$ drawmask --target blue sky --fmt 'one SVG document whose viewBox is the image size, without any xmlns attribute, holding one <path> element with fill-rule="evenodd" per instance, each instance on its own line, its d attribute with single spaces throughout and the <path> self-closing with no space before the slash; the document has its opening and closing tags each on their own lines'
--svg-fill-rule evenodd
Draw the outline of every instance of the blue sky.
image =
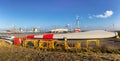
<svg viewBox="0 0 120 61">
<path fill-rule="evenodd" d="M 14 24 L 17 27 L 21 27 L 25 28 L 35 27 L 42 28 L 63 27 L 67 25 L 68 24 L 72 24 L 73 28 L 75 27 L 76 20 L 76 16 L 79 16 L 80 24 L 81 29 L 114 29 L 120 29 L 120 0 L 0 0 L 0 29 L 5 28 L 11 28 Z M 114 25 L 114 28 L 113 27 Z"/>
</svg>

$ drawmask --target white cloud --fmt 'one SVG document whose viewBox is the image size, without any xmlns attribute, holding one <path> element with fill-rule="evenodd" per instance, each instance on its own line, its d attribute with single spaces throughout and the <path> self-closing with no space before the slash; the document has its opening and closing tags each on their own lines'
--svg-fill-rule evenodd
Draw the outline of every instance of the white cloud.
<svg viewBox="0 0 120 61">
<path fill-rule="evenodd" d="M 113 15 L 113 11 L 109 10 L 108 10 L 103 14 L 95 15 L 96 18 L 107 18 Z"/>
<path fill-rule="evenodd" d="M 90 16 L 87 18 L 91 19 L 94 17 Z"/>
</svg>

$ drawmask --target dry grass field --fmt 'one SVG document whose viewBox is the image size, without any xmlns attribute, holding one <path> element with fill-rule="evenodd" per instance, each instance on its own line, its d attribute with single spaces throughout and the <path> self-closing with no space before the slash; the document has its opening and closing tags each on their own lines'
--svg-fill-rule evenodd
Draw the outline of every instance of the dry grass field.
<svg viewBox="0 0 120 61">
<path fill-rule="evenodd" d="M 88 48 L 82 48 L 77 50 L 75 49 L 71 50 L 67 50 L 67 51 L 63 49 L 56 49 L 43 51 L 43 50 L 31 48 L 21 47 L 23 46 L 17 46 L 11 45 L 7 43 L 2 40 L 0 40 L 0 61 L 120 61 L 120 49 L 112 49 L 108 46 L 104 46 L 96 48 L 92 48 L 86 49 Z"/>
<path fill-rule="evenodd" d="M 106 41 L 106 39 L 102 39 L 100 42 L 102 46 L 100 47 L 92 47 L 88 49 L 83 47 L 84 48 L 79 49 L 75 50 L 77 49 L 68 50 L 60 49 L 62 48 L 58 49 L 46 50 L 45 51 L 38 48 L 34 49 L 35 48 L 28 48 L 20 46 L 11 45 L 5 42 L 4 40 L 0 39 L 0 61 L 120 61 L 120 41 L 113 41 L 115 40 L 109 41 L 111 40 Z M 25 34 L 11 34 L 19 37 L 23 36 L 21 37 L 24 37 L 28 34 L 23 35 Z M 120 32 L 118 32 L 119 34 L 120 36 Z M 118 48 L 116 49 L 113 48 Z"/>
</svg>

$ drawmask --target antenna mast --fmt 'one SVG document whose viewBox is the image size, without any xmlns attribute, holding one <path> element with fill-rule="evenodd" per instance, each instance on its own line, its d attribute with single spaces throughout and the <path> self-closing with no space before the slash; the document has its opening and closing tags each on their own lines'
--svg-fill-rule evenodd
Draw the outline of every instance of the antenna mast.
<svg viewBox="0 0 120 61">
<path fill-rule="evenodd" d="M 79 16 L 76 16 L 77 26 L 77 28 L 73 31 L 76 32 L 80 32 L 79 20 Z"/>
<path fill-rule="evenodd" d="M 79 21 L 80 23 L 79 18 L 79 16 L 76 16 L 77 26 L 77 28 L 80 28 L 79 23 L 80 25 Z"/>
</svg>

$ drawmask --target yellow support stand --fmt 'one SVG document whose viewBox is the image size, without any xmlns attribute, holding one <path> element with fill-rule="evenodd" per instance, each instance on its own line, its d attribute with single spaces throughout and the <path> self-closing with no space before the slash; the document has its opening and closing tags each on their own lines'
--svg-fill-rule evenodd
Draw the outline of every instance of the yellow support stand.
<svg viewBox="0 0 120 61">
<path fill-rule="evenodd" d="M 86 48 L 88 48 L 90 42 L 95 42 L 95 43 L 98 48 L 99 44 L 99 40 L 86 40 Z"/>
<path fill-rule="evenodd" d="M 70 49 L 70 48 L 67 42 L 67 37 L 64 37 L 64 48 L 66 49 Z"/>
<path fill-rule="evenodd" d="M 119 40 L 120 40 L 120 37 L 118 36 L 115 37 Z"/>
<path fill-rule="evenodd" d="M 39 46 L 40 48 L 44 48 L 43 43 L 44 45 L 44 41 L 40 40 L 39 42 Z"/>
<path fill-rule="evenodd" d="M 54 41 L 51 41 L 49 47 L 50 48 L 54 49 Z"/>
<path fill-rule="evenodd" d="M 54 49 L 54 40 L 50 41 L 40 40 L 39 43 L 39 48 L 50 48 Z"/>
<path fill-rule="evenodd" d="M 67 41 L 67 37 L 65 37 L 64 40 L 64 48 L 66 49 L 70 49 L 74 48 L 78 49 L 81 48 L 81 44 L 79 40 L 76 45 L 74 46 L 76 47 L 71 47 L 69 46 Z"/>
<path fill-rule="evenodd" d="M 81 49 L 81 44 L 79 40 L 75 46 L 75 48 L 79 49 L 80 47 Z"/>
<path fill-rule="evenodd" d="M 34 47 L 38 47 L 38 40 L 28 39 L 24 41 L 23 42 L 23 46 L 26 47 L 27 47 L 29 42 L 32 42 L 34 46 Z"/>
</svg>

